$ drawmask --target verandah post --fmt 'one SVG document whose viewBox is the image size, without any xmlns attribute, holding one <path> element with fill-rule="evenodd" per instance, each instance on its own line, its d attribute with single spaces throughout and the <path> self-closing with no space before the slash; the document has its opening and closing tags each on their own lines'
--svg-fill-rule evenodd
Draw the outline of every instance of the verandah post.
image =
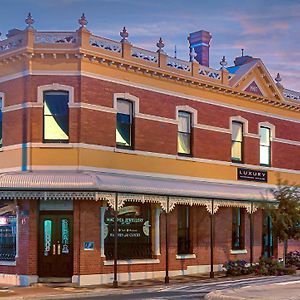
<svg viewBox="0 0 300 300">
<path fill-rule="evenodd" d="M 169 255 L 168 250 L 169 252 L 168 245 L 168 223 L 169 205 L 169 197 L 167 197 L 167 205 L 166 209 L 165 224 L 165 233 L 166 255 L 165 260 L 166 258 L 165 265 L 166 263 L 165 276 L 165 284 L 168 284 L 169 282 Z"/>
<path fill-rule="evenodd" d="M 249 219 L 250 217 L 250 264 L 252 267 L 253 263 L 253 204 L 251 201 L 251 209 Z"/>
<path fill-rule="evenodd" d="M 118 225 L 117 221 L 118 213 L 118 194 L 117 192 L 115 198 L 114 217 L 114 274 L 113 287 L 116 288 L 118 287 L 117 272 L 117 262 L 118 252 L 117 248 L 118 244 Z"/>
<path fill-rule="evenodd" d="M 214 268 L 213 270 L 214 264 L 214 199 L 212 199 L 211 205 L 210 222 L 210 258 L 211 265 L 210 268 L 210 278 L 214 278 Z"/>
</svg>

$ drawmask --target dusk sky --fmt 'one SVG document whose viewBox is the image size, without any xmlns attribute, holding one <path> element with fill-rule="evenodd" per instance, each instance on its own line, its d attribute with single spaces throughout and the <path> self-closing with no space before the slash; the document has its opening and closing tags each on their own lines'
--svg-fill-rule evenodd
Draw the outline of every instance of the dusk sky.
<svg viewBox="0 0 300 300">
<path fill-rule="evenodd" d="M 235 57 L 241 54 L 241 48 L 245 48 L 245 54 L 261 58 L 273 77 L 280 71 L 284 87 L 300 91 L 300 0 L 246 0 L 242 1 L 228 0 L 212 0 L 208 1 L 192 0 L 188 1 L 170 0 L 150 1 L 138 0 L 9 0 L 0 0 L 0 7 L 1 17 L 0 30 L 3 39 L 9 29 L 14 28 L 24 29 L 25 25 L 24 20 L 30 10 L 35 21 L 34 27 L 38 30 L 76 30 L 79 26 L 77 20 L 84 11 L 89 22 L 87 28 L 95 34 L 116 40 L 120 40 L 119 32 L 124 25 L 129 33 L 129 41 L 134 45 L 151 50 L 156 50 L 156 43 L 161 35 L 165 43 L 165 51 L 170 55 L 174 56 L 174 46 L 177 46 L 177 57 L 188 60 L 188 46 L 187 37 L 188 33 L 203 29 L 211 32 L 213 37 L 210 50 L 210 67 L 219 68 L 219 60 L 225 55 L 229 65 L 232 65 Z"/>
</svg>

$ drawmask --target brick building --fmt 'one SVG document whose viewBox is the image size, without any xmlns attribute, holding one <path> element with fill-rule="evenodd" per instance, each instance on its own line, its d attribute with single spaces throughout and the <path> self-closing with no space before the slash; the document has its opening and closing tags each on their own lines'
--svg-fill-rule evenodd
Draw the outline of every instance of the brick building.
<svg viewBox="0 0 300 300">
<path fill-rule="evenodd" d="M 0 281 L 24 285 L 50 278 L 67 278 L 80 285 L 112 282 L 115 262 L 119 280 L 147 278 L 169 276 L 220 270 L 223 261 L 239 258 L 255 262 L 262 255 L 279 255 L 277 244 L 272 237 L 271 222 L 259 207 L 263 201 L 274 201 L 271 191 L 279 179 L 300 183 L 300 93 L 283 88 L 279 74 L 274 82 L 263 63 L 260 59 L 247 56 L 236 57 L 234 66 L 227 67 L 225 57 L 221 62 L 221 70 L 209 68 L 209 45 L 211 36 L 206 30 L 189 34 L 190 62 L 168 56 L 163 50 L 163 41 L 159 39 L 157 53 L 130 45 L 126 28 L 120 34 L 123 39 L 119 42 L 93 35 L 85 26 L 87 22 L 83 16 L 79 21 L 81 26 L 76 32 L 39 32 L 31 26 L 33 21 L 30 16 L 26 20 L 28 27 L 24 30 L 11 30 L 0 45 L 1 152 L 0 157 Z M 113 235 L 117 225 L 118 236 Z"/>
</svg>

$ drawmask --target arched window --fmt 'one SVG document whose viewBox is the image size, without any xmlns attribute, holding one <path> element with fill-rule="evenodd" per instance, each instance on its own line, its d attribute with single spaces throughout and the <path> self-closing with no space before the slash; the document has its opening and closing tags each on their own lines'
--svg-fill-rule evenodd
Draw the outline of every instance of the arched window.
<svg viewBox="0 0 300 300">
<path fill-rule="evenodd" d="M 43 91 L 43 107 L 44 123 L 43 138 L 44 142 L 56 142 L 65 143 L 69 141 L 69 109 L 68 105 L 69 101 L 69 92 L 67 91 L 53 90 Z"/>
<path fill-rule="evenodd" d="M 184 111 L 178 111 L 178 154 L 181 155 L 190 155 L 191 153 L 191 113 Z"/>
<path fill-rule="evenodd" d="M 235 121 L 232 121 L 232 143 L 231 154 L 231 158 L 233 162 L 242 162 L 243 160 L 243 123 Z"/>
<path fill-rule="evenodd" d="M 133 103 L 130 101 L 123 99 L 117 99 L 117 115 L 116 124 L 117 122 L 116 131 L 116 142 L 117 146 L 122 147 L 132 147 L 133 143 L 132 142 L 132 135 L 133 113 Z"/>
</svg>

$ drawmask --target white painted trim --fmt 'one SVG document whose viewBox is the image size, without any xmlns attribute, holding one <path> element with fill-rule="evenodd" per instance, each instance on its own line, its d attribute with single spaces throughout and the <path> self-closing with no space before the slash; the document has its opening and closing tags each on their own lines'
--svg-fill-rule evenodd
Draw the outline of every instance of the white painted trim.
<svg viewBox="0 0 300 300">
<path fill-rule="evenodd" d="M 196 254 L 177 254 L 176 257 L 176 259 L 181 259 L 179 260 L 188 259 L 194 259 L 196 258 Z"/>
<path fill-rule="evenodd" d="M 163 117 L 153 115 L 138 113 L 135 117 L 152 121 L 162 122 L 170 124 L 178 125 L 178 121 L 176 121 L 176 120 Z"/>
<path fill-rule="evenodd" d="M 176 121 L 178 125 L 179 119 L 179 111 L 189 112 L 191 115 L 191 126 L 195 128 L 198 123 L 198 111 L 195 109 L 187 105 L 183 105 L 179 106 L 176 106 Z"/>
<path fill-rule="evenodd" d="M 229 126 L 231 134 L 232 132 L 232 123 L 235 122 L 239 122 L 243 124 L 243 136 L 246 136 L 248 133 L 248 120 L 240 116 L 232 116 L 231 115 L 230 120 Z"/>
<path fill-rule="evenodd" d="M 117 265 L 129 265 L 146 264 L 159 264 L 160 262 L 160 260 L 158 259 L 131 259 L 127 260 L 119 260 L 117 261 Z M 114 265 L 114 261 L 112 260 L 108 260 L 103 262 L 105 266 L 112 266 Z"/>
<path fill-rule="evenodd" d="M 248 253 L 246 249 L 243 249 L 239 250 L 230 250 L 230 254 L 234 255 L 243 254 L 247 254 Z"/>
<path fill-rule="evenodd" d="M 231 134 L 231 133 L 230 129 L 218 127 L 209 125 L 201 124 L 197 124 L 196 123 L 195 128 L 206 130 L 218 132 L 222 133 Z"/>
<path fill-rule="evenodd" d="M 77 102 L 69 105 L 70 108 L 80 108 L 92 110 L 97 111 L 106 112 L 116 114 L 117 112 L 118 111 L 114 108 L 104 106 L 93 104 L 82 102 Z"/>
<path fill-rule="evenodd" d="M 56 91 L 58 90 L 67 91 L 69 94 L 69 104 L 73 104 L 74 102 L 74 87 L 60 84 L 58 83 L 53 83 L 46 85 L 38 86 L 37 91 L 37 103 L 43 104 L 44 100 L 43 92 L 48 91 L 54 90 Z"/>
<path fill-rule="evenodd" d="M 279 138 L 274 138 L 273 141 L 274 142 L 282 143 L 291 145 L 300 146 L 300 141 L 295 141 L 287 140 Z"/>
<path fill-rule="evenodd" d="M 37 147 L 33 147 L 34 143 L 32 145 L 33 148 L 57 148 L 55 149 L 64 148 L 73 148 L 74 146 L 73 144 L 69 143 L 39 143 Z"/>
<path fill-rule="evenodd" d="M 259 122 L 258 125 L 258 133 L 260 133 L 260 127 L 266 127 L 270 129 L 271 133 L 271 141 L 275 139 L 276 138 L 275 131 L 275 125 L 270 123 L 271 122 Z M 295 142 L 297 142 L 296 140 Z M 300 142 L 299 143 L 300 145 Z"/>
<path fill-rule="evenodd" d="M 0 261 L 0 266 L 16 266 L 16 261 Z"/>
<path fill-rule="evenodd" d="M 17 104 L 4 107 L 3 112 L 10 112 L 22 109 L 33 108 L 42 108 L 43 106 L 43 104 L 42 103 L 32 102 L 24 102 L 26 103 Z"/>
<path fill-rule="evenodd" d="M 135 115 L 139 114 L 139 98 L 129 93 L 114 93 L 113 96 L 113 106 L 115 111 L 117 112 L 117 100 L 119 99 L 131 101 L 134 105 L 133 106 L 133 116 L 137 116 Z"/>
<path fill-rule="evenodd" d="M 80 275 L 76 275 L 72 276 L 72 283 L 78 284 L 80 286 L 96 285 L 112 283 L 113 281 L 114 275 L 112 272 L 107 274 L 98 274 Z M 165 271 L 157 271 L 152 271 L 144 272 L 132 272 L 130 271 L 122 273 L 117 274 L 118 278 L 117 278 L 119 282 L 126 282 L 136 280 L 142 280 L 158 278 L 163 278 L 165 275 Z M 169 276 L 171 277 L 183 275 L 199 274 L 210 273 L 210 265 L 194 265 L 192 266 L 188 266 L 185 268 L 174 270 L 169 270 Z M 218 264 L 213 266 L 214 271 L 222 271 L 222 264 Z"/>
<path fill-rule="evenodd" d="M 190 96 L 186 94 L 181 93 L 154 87 L 142 84 L 136 83 L 132 83 L 125 80 L 117 79 L 101 75 L 97 75 L 93 73 L 80 71 L 33 71 L 25 70 L 27 71 L 20 72 L 13 75 L 0 77 L 0 83 L 10 80 L 15 79 L 29 75 L 40 75 L 71 76 L 85 76 L 91 78 L 99 79 L 105 81 L 111 82 L 142 89 L 156 92 L 168 95 L 191 100 L 194 101 L 213 105 L 227 108 L 245 112 L 251 113 L 262 116 L 266 116 L 277 119 L 298 123 L 300 123 L 300 119 L 296 119 L 273 114 L 252 109 L 248 109 L 235 105 L 231 105 L 219 102 L 216 101 L 195 96 Z"/>
</svg>

